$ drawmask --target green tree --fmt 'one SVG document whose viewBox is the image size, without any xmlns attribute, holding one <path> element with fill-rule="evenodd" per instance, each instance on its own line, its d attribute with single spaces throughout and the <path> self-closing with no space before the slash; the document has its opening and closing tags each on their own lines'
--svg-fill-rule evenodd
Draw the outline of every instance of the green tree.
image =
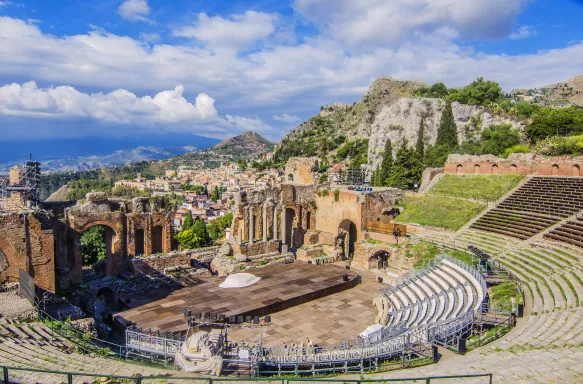
<svg viewBox="0 0 583 384">
<path fill-rule="evenodd" d="M 390 139 L 388 139 L 385 144 L 384 151 L 383 159 L 381 163 L 379 172 L 378 177 L 379 186 L 386 186 L 389 175 L 390 175 L 393 164 L 392 144 Z"/>
<path fill-rule="evenodd" d="M 457 129 L 454 118 L 451 102 L 448 100 L 443 111 L 437 133 L 436 146 L 440 146 L 442 145 L 446 146 L 452 151 L 458 144 Z"/>
<path fill-rule="evenodd" d="M 519 144 L 520 142 L 520 133 L 509 124 L 503 124 L 499 125 L 491 125 L 482 131 L 480 141 L 480 145 L 482 154 L 491 154 L 499 156 L 504 154 L 505 150 Z"/>
<path fill-rule="evenodd" d="M 207 230 L 206 225 L 204 221 L 198 217 L 197 217 L 191 229 L 198 238 L 199 238 L 202 245 L 200 246 L 207 246 L 211 244 L 211 239 Z"/>
<path fill-rule="evenodd" d="M 424 143 L 424 120 L 422 117 L 420 124 L 417 141 L 416 144 L 416 151 L 417 153 L 420 157 L 422 160 L 424 157 L 425 152 Z"/>
<path fill-rule="evenodd" d="M 84 266 L 90 266 L 101 260 L 105 260 L 106 254 L 106 246 L 104 238 L 105 234 L 105 230 L 103 226 L 97 225 L 90 228 L 83 232 L 80 238 L 82 258 Z"/>
<path fill-rule="evenodd" d="M 428 146 L 425 155 L 425 166 L 430 167 L 443 167 L 446 161 L 448 156 L 451 152 L 451 149 L 446 145 L 436 145 L 434 146 Z"/>
<path fill-rule="evenodd" d="M 498 83 L 491 81 L 486 81 L 481 77 L 470 84 L 463 88 L 452 91 L 449 96 L 449 100 L 458 102 L 462 104 L 481 105 L 487 106 L 486 105 L 500 101 L 503 96 L 503 92 Z"/>
<path fill-rule="evenodd" d="M 533 143 L 552 136 L 566 136 L 581 133 L 583 133 L 583 110 L 572 107 L 568 108 L 561 108 L 557 109 L 548 107 L 540 110 L 533 115 L 532 121 L 527 127 L 525 131 L 527 136 Z"/>
<path fill-rule="evenodd" d="M 404 189 L 410 188 L 415 184 L 419 183 L 421 175 L 420 171 L 419 158 L 415 150 L 409 148 L 407 140 L 404 140 L 397 150 L 396 156 L 386 183 L 389 186 Z"/>
<path fill-rule="evenodd" d="M 186 214 L 185 218 L 183 222 L 182 228 L 183 230 L 190 229 L 193 225 L 194 223 L 192 214 L 191 210 L 188 210 Z"/>
<path fill-rule="evenodd" d="M 199 248 L 204 246 L 201 239 L 196 234 L 192 229 L 187 229 L 189 230 L 184 230 L 175 235 L 175 239 L 180 243 L 182 247 L 186 249 L 190 249 Z"/>
</svg>

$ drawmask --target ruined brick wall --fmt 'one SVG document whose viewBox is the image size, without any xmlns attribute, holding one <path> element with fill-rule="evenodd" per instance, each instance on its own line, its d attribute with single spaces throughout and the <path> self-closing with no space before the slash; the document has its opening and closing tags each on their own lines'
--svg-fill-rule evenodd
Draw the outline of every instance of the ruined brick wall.
<svg viewBox="0 0 583 384">
<path fill-rule="evenodd" d="M 47 212 L 40 211 L 32 213 L 7 212 L 0 214 L 0 281 L 18 281 L 18 272 L 20 268 L 27 272 L 34 278 L 35 282 L 40 288 L 55 292 L 57 288 L 55 273 L 55 231 L 53 220 Z"/>
<path fill-rule="evenodd" d="M 517 174 L 521 174 L 541 176 L 560 176 L 565 177 L 574 176 L 576 177 L 583 176 L 583 157 L 553 157 L 535 156 L 531 154 L 511 154 L 508 159 L 503 159 L 490 155 L 477 156 L 461 155 L 450 155 L 443 170 L 447 174 L 476 175 Z"/>
<path fill-rule="evenodd" d="M 284 172 L 285 182 L 286 183 L 297 185 L 312 185 L 315 183 L 317 175 L 312 171 L 317 161 L 317 158 L 292 157 L 286 163 Z"/>
<path fill-rule="evenodd" d="M 334 191 L 327 191 L 327 194 L 320 190 L 320 195 L 315 195 L 315 203 L 317 207 L 315 211 L 315 229 L 323 232 L 327 232 L 336 235 L 340 224 L 344 220 L 350 220 L 355 224 L 357 232 L 357 241 L 363 240 L 364 218 L 363 214 L 364 208 L 365 197 L 357 193 L 346 191 L 340 191 L 338 201 L 335 200 Z"/>
<path fill-rule="evenodd" d="M 388 223 L 395 217 L 393 209 L 395 202 L 403 198 L 404 192 L 398 189 L 391 189 L 382 191 L 367 193 L 365 197 L 363 220 L 365 220 L 384 222 Z"/>
</svg>

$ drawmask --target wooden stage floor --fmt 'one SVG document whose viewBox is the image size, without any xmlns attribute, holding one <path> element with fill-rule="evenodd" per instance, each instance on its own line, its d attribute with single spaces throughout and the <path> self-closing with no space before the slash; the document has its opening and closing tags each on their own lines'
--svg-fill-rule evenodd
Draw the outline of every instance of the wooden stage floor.
<svg viewBox="0 0 583 384">
<path fill-rule="evenodd" d="M 264 315 L 276 312 L 352 288 L 357 283 L 357 273 L 342 266 L 329 264 L 323 265 L 312 265 L 297 261 L 292 264 L 272 266 L 249 271 L 262 279 L 258 283 L 244 288 L 218 288 L 225 278 L 213 277 L 198 285 L 184 288 L 171 292 L 164 298 L 116 314 L 115 318 L 124 323 L 130 322 L 143 329 L 164 332 L 182 332 L 187 330 L 187 323 L 184 314 L 184 310 L 191 310 L 193 315 L 197 312 L 230 315 Z M 343 281 L 343 274 L 348 274 L 349 282 Z"/>
</svg>

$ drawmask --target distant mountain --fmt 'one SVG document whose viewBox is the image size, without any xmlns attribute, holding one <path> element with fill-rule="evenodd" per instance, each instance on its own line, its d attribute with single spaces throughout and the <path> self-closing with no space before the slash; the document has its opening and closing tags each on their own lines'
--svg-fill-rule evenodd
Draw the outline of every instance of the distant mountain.
<svg viewBox="0 0 583 384">
<path fill-rule="evenodd" d="M 208 149 L 214 152 L 219 153 L 238 155 L 248 155 L 250 156 L 255 155 L 273 150 L 275 144 L 269 141 L 257 133 L 251 131 L 225 140 Z"/>
<path fill-rule="evenodd" d="M 199 149 L 204 149 L 216 144 L 220 140 L 192 134 L 171 132 L 161 132 L 156 134 L 146 134 L 129 137 L 88 137 L 64 139 L 36 139 L 32 137 L 28 139 L 0 141 L 0 163 L 9 163 L 18 162 L 28 158 L 31 153 L 33 158 L 44 163 L 50 160 L 67 159 L 96 156 L 108 156 L 120 150 L 134 150 L 139 147 L 173 148 L 193 146 Z"/>
<path fill-rule="evenodd" d="M 516 99 L 535 103 L 544 106 L 555 106 L 566 107 L 573 105 L 583 106 L 583 75 L 572 78 L 568 81 L 532 89 L 516 89 L 512 90 L 512 94 Z"/>
<path fill-rule="evenodd" d="M 121 166 L 144 161 L 149 161 L 165 159 L 196 151 L 197 147 L 191 146 L 164 148 L 150 146 L 148 147 L 142 147 L 126 150 L 119 150 L 106 155 L 95 156 L 83 156 L 42 161 L 42 171 L 57 172 L 84 171 L 94 169 L 115 166 Z M 0 164 L 0 171 L 6 171 L 12 166 L 19 162 L 9 162 L 11 163 Z"/>
</svg>

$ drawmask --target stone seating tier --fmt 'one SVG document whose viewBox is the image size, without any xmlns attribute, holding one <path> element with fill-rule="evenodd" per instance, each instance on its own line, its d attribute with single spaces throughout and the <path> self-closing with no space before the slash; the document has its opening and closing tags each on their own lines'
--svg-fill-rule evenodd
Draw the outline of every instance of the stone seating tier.
<svg viewBox="0 0 583 384">
<path fill-rule="evenodd" d="M 525 240 L 541 232 L 564 219 L 583 209 L 583 178 L 533 177 L 515 191 L 495 208 L 490 210 L 472 224 L 471 228 L 480 229 L 486 231 L 514 237 Z M 560 240 L 561 236 L 568 238 L 570 237 L 556 233 L 554 238 Z"/>
</svg>

